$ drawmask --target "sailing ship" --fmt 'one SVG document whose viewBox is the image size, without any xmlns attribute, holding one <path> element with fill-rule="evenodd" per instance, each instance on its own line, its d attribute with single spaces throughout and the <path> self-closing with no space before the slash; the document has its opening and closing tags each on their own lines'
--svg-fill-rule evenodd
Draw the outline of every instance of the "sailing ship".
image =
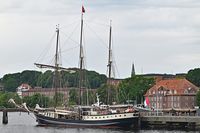
<svg viewBox="0 0 200 133">
<path fill-rule="evenodd" d="M 81 24 L 80 45 L 80 66 L 79 70 L 80 74 L 79 88 L 80 86 L 79 95 L 79 105 L 74 106 L 72 109 L 60 109 L 56 108 L 57 99 L 55 99 L 55 105 L 53 111 L 52 109 L 50 110 L 41 108 L 37 105 L 33 112 L 39 125 L 61 126 L 68 127 L 82 127 L 103 128 L 123 128 L 130 127 L 137 123 L 138 119 L 138 115 L 130 105 L 118 105 L 113 106 L 105 105 L 101 105 L 100 102 L 98 94 L 97 95 L 97 103 L 90 106 L 81 106 L 81 91 L 83 83 L 82 84 L 83 70 L 83 47 L 82 43 L 83 23 L 83 14 L 85 11 L 84 7 L 82 6 Z M 69 70 L 67 69 L 59 66 L 58 60 L 59 60 L 58 54 L 59 32 L 59 27 L 57 27 L 56 30 L 57 36 L 56 47 L 55 62 L 54 66 L 35 63 L 35 65 L 41 68 L 53 68 L 54 70 L 54 84 L 55 90 L 57 90 L 59 83 L 57 77 L 58 79 L 59 70 L 62 69 Z M 110 80 L 111 72 L 110 74 L 111 68 L 111 64 L 112 62 L 110 58 L 111 54 L 111 32 L 112 28 L 110 25 L 109 44 L 109 59 L 108 63 L 109 71 L 109 78 Z M 55 96 L 56 94 L 58 92 L 55 92 Z"/>
</svg>

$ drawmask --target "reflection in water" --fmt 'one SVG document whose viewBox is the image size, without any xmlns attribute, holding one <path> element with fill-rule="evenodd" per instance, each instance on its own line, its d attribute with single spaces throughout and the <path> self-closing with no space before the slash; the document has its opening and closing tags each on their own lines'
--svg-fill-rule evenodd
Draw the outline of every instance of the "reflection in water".
<svg viewBox="0 0 200 133">
<path fill-rule="evenodd" d="M 34 115 L 33 114 L 23 113 L 18 112 L 16 113 L 8 113 L 8 123 L 7 125 L 3 125 L 2 122 L 2 112 L 0 112 L 0 133 L 187 133 L 199 133 L 199 131 L 177 131 L 173 130 L 169 131 L 161 129 L 162 130 L 137 130 L 129 129 L 125 130 L 115 129 L 101 129 L 79 128 L 67 128 L 49 127 L 43 127 L 37 126 Z"/>
</svg>

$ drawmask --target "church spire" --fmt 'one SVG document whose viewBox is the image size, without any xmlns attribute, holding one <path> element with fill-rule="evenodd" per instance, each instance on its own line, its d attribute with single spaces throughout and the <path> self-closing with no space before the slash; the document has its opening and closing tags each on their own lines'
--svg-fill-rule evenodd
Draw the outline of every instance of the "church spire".
<svg viewBox="0 0 200 133">
<path fill-rule="evenodd" d="M 135 70 L 134 63 L 132 63 L 132 66 L 131 77 L 135 76 Z"/>
</svg>

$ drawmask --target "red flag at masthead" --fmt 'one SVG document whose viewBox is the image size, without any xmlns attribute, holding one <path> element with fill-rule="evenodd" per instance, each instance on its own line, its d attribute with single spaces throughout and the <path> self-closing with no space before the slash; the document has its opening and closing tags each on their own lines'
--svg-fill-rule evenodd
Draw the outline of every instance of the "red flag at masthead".
<svg viewBox="0 0 200 133">
<path fill-rule="evenodd" d="M 85 9 L 83 5 L 82 8 L 82 13 L 85 13 Z"/>
</svg>

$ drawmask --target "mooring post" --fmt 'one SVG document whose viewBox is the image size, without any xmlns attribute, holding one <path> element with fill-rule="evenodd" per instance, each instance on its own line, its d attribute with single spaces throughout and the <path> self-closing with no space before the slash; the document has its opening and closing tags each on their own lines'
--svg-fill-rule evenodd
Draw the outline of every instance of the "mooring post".
<svg viewBox="0 0 200 133">
<path fill-rule="evenodd" d="M 7 124 L 8 122 L 8 114 L 6 109 L 4 109 L 3 112 L 3 118 L 2 122 L 3 124 Z"/>
</svg>

